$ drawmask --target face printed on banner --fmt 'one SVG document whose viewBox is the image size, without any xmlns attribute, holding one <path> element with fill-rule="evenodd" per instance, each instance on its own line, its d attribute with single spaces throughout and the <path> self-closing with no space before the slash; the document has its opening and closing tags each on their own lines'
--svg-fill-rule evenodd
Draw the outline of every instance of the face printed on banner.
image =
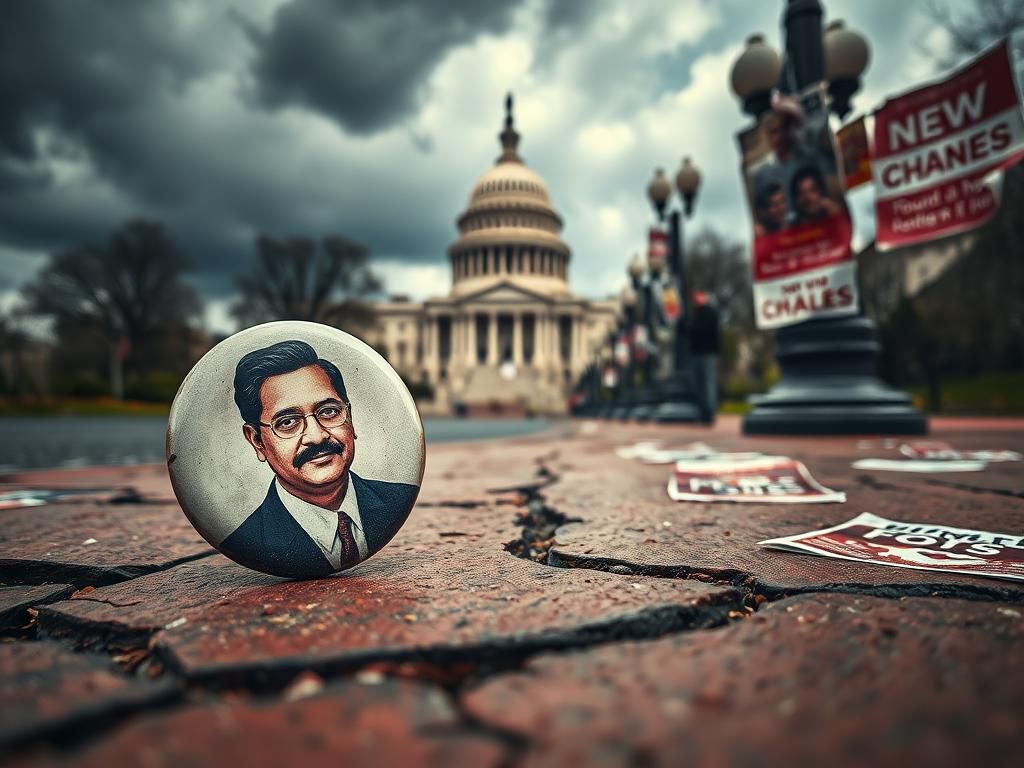
<svg viewBox="0 0 1024 768">
<path fill-rule="evenodd" d="M 793 118 L 785 113 L 775 112 L 769 112 L 764 119 L 764 136 L 771 150 L 778 161 L 783 162 L 787 161 L 792 151 L 794 139 L 793 134 Z"/>
<path fill-rule="evenodd" d="M 795 174 L 792 184 L 797 216 L 799 221 L 806 221 L 823 218 L 838 211 L 838 206 L 826 196 L 823 179 L 819 171 L 813 168 L 806 168 Z"/>
<path fill-rule="evenodd" d="M 785 227 L 787 214 L 787 202 L 786 195 L 781 183 L 774 181 L 765 184 L 758 192 L 757 200 L 755 202 L 758 222 L 765 232 L 775 232 Z"/>
</svg>

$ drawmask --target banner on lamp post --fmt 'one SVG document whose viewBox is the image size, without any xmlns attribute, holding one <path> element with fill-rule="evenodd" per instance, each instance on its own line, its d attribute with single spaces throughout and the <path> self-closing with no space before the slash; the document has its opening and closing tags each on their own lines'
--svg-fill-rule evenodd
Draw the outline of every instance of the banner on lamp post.
<svg viewBox="0 0 1024 768">
<path fill-rule="evenodd" d="M 661 229 L 652 227 L 649 231 L 648 256 L 648 264 L 652 270 L 659 271 L 663 269 L 667 261 L 669 250 L 667 233 Z"/>
<path fill-rule="evenodd" d="M 753 265 L 755 316 L 758 328 L 773 329 L 814 318 L 855 314 L 857 310 L 856 264 L 851 246 L 852 224 L 839 174 L 834 137 L 830 129 L 824 103 L 824 85 L 816 85 L 803 92 L 799 104 L 789 96 L 778 100 L 774 108 L 763 116 L 758 125 L 738 135 L 742 159 L 742 169 L 754 230 Z"/>
<path fill-rule="evenodd" d="M 646 326 L 642 325 L 635 325 L 632 336 L 632 352 L 634 361 L 638 362 L 642 362 L 647 359 L 649 352 L 649 336 Z"/>
<path fill-rule="evenodd" d="M 990 219 L 996 211 L 1003 170 L 1024 158 L 1024 115 L 1009 42 L 1004 39 L 946 78 L 887 100 L 874 116 L 873 176 L 876 193 L 877 248 L 883 250 L 920 243 L 970 230 Z"/>
<path fill-rule="evenodd" d="M 630 353 L 627 333 L 621 333 L 616 340 L 613 349 L 613 356 L 616 364 L 622 367 L 627 366 L 630 361 Z"/>
<path fill-rule="evenodd" d="M 844 186 L 847 192 L 872 181 L 872 167 L 866 117 L 862 117 L 841 127 L 836 135 L 842 162 Z"/>
<path fill-rule="evenodd" d="M 603 371 L 602 376 L 602 383 L 605 388 L 611 389 L 617 387 L 618 383 L 618 371 L 612 366 L 606 366 Z"/>
</svg>

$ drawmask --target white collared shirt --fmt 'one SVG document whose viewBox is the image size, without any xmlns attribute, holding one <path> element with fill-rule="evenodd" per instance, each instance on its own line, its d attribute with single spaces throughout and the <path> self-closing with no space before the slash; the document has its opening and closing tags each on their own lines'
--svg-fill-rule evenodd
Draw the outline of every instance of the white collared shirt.
<svg viewBox="0 0 1024 768">
<path fill-rule="evenodd" d="M 367 557 L 368 548 L 360 517 L 357 497 L 350 476 L 348 490 L 338 510 L 332 511 L 309 503 L 292 495 L 278 484 L 277 487 L 282 504 L 303 529 L 317 544 L 335 570 L 341 568 L 342 546 L 338 530 L 339 512 L 344 512 L 352 521 L 350 528 L 358 549 L 360 562 Z"/>
</svg>

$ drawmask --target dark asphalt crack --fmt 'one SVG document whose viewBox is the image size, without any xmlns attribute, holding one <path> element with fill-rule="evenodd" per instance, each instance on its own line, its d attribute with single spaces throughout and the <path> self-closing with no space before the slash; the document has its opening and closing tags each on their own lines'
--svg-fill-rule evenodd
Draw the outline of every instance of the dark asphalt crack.
<svg viewBox="0 0 1024 768">
<path fill-rule="evenodd" d="M 899 584 L 869 584 L 847 583 L 821 584 L 799 589 L 782 587 L 761 581 L 752 574 L 740 569 L 719 569 L 695 568 L 684 565 L 647 565 L 614 558 L 570 555 L 555 550 L 557 529 L 564 524 L 585 522 L 583 518 L 567 516 L 547 505 L 542 490 L 559 481 L 560 477 L 542 464 L 538 472 L 545 482 L 512 489 L 524 495 L 527 512 L 518 515 L 517 522 L 524 526 L 520 538 L 507 543 L 504 548 L 515 556 L 558 568 L 577 568 L 594 570 L 626 576 L 680 579 L 733 587 L 741 592 L 743 607 L 748 611 L 756 611 L 764 602 L 774 602 L 798 594 L 823 593 L 843 593 L 891 599 L 924 597 L 1024 604 L 1024 594 L 995 583 L 991 585 L 955 585 L 939 583 Z M 933 484 L 950 486 L 979 492 L 1000 493 L 991 489 L 977 488 L 956 483 L 928 480 Z M 861 482 L 872 487 L 905 490 L 866 476 L 859 476 Z M 1007 491 L 1005 495 L 1019 495 Z"/>
<path fill-rule="evenodd" d="M 952 488 L 965 491 L 972 493 L 997 495 L 1015 498 L 1024 498 L 1024 492 L 1005 489 L 998 489 L 939 479 L 927 478 L 924 482 L 930 485 Z"/>
<path fill-rule="evenodd" d="M 46 562 L 16 559 L 0 559 L 0 580 L 8 584 L 27 585 L 39 585 L 57 583 L 67 583 L 78 589 L 89 586 L 100 587 L 131 580 L 154 573 L 166 570 L 185 563 L 216 555 L 216 551 L 211 548 L 195 554 L 189 555 L 159 564 L 140 566 L 93 566 L 71 563 Z"/>
</svg>

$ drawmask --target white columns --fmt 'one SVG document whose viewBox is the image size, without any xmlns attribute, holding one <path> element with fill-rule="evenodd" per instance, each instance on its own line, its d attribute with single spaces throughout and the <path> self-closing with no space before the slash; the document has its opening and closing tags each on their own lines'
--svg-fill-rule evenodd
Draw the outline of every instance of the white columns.
<svg viewBox="0 0 1024 768">
<path fill-rule="evenodd" d="M 498 344 L 497 321 L 497 313 L 491 312 L 488 321 L 488 348 L 487 361 L 489 365 L 497 365 L 498 361 Z"/>
<path fill-rule="evenodd" d="M 573 344 L 570 365 L 571 370 L 576 371 L 579 366 L 583 353 L 583 331 L 582 316 L 576 315 L 573 319 Z"/>
<path fill-rule="evenodd" d="M 516 313 L 513 317 L 513 361 L 517 367 L 523 366 L 523 331 L 522 327 L 523 321 L 523 317 L 522 313 Z"/>
<path fill-rule="evenodd" d="M 546 332 L 547 334 L 547 320 L 546 315 L 542 313 L 538 313 L 535 317 L 534 342 L 534 354 L 533 363 L 536 368 L 542 370 L 547 366 Z"/>
<path fill-rule="evenodd" d="M 475 314 L 471 312 L 467 317 L 467 330 L 466 356 L 465 356 L 467 367 L 471 368 L 476 365 L 476 321 Z"/>
</svg>

